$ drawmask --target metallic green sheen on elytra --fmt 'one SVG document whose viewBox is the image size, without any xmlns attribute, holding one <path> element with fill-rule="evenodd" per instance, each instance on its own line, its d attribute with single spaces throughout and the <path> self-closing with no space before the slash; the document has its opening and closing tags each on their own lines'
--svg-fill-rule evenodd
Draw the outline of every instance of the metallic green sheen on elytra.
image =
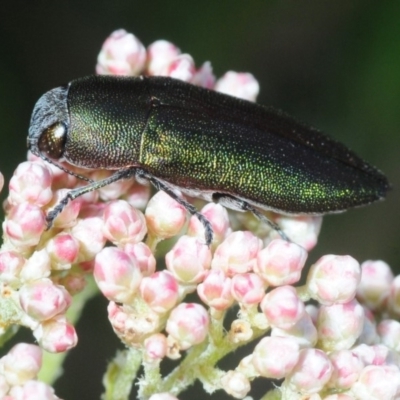
<svg viewBox="0 0 400 400">
<path fill-rule="evenodd" d="M 260 208 L 295 214 L 322 214 L 340 211 L 384 198 L 390 184 L 382 173 L 365 162 L 343 145 L 279 111 L 167 77 L 143 77 L 131 78 L 92 76 L 72 81 L 68 86 L 55 89 L 45 94 L 38 102 L 33 113 L 29 135 L 29 146 L 36 155 L 44 154 L 53 159 L 63 159 L 76 166 L 96 169 L 131 170 L 123 177 L 134 176 L 134 169 L 141 169 L 156 182 L 162 182 L 168 186 L 181 188 L 185 192 L 209 199 L 225 199 L 224 204 L 229 206 L 230 200 L 234 208 L 242 208 L 243 201 Z M 64 135 L 54 133 L 61 125 L 65 130 Z M 54 118 L 48 117 L 49 109 L 53 109 Z"/>
</svg>

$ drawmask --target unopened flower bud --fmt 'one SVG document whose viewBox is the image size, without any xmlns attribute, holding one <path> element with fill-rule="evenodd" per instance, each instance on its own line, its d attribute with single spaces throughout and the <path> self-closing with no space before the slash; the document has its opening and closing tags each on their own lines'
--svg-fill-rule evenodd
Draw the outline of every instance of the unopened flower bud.
<svg viewBox="0 0 400 400">
<path fill-rule="evenodd" d="M 180 50 L 172 43 L 165 40 L 158 40 L 148 46 L 147 53 L 148 57 L 147 66 L 147 71 L 148 75 L 162 75 L 162 73 L 169 64 L 180 54 Z"/>
<path fill-rule="evenodd" d="M 209 318 L 206 310 L 201 305 L 194 303 L 181 303 L 171 312 L 166 325 L 166 330 L 179 344 L 181 350 L 185 350 L 196 344 L 198 344 L 204 341 L 208 333 Z"/>
<path fill-rule="evenodd" d="M 362 331 L 364 316 L 364 312 L 362 306 L 355 300 L 354 300 L 344 304 L 336 304 L 329 306 L 321 306 L 318 314 L 317 327 L 319 334 L 319 343 L 321 348 L 327 351 L 336 351 L 351 348 L 358 338 Z"/>
<path fill-rule="evenodd" d="M 56 285 L 49 279 L 40 279 L 27 283 L 20 288 L 19 293 L 20 304 L 23 310 L 31 317 L 38 321 L 44 321 L 52 318 L 58 314 L 64 313 L 71 303 L 71 297 L 67 291 L 62 286 Z"/>
<path fill-rule="evenodd" d="M 226 209 L 219 204 L 215 203 L 208 203 L 202 208 L 201 212 L 211 224 L 213 231 L 213 240 L 212 244 L 213 248 L 220 244 L 232 231 L 230 227 L 228 213 Z M 205 229 L 203 224 L 199 220 L 195 215 L 190 218 L 187 235 L 191 236 L 195 236 L 203 240 L 205 235 Z"/>
<path fill-rule="evenodd" d="M 259 91 L 259 85 L 257 81 L 252 74 L 248 73 L 240 73 L 232 71 L 229 71 L 215 83 L 215 89 L 216 91 L 250 101 L 256 101 Z"/>
<path fill-rule="evenodd" d="M 142 212 L 135 209 L 124 200 L 116 200 L 107 205 L 104 210 L 104 223 L 103 232 L 105 237 L 114 244 L 121 245 L 128 243 L 137 243 L 142 240 L 147 232 L 147 229 L 144 216 Z"/>
<path fill-rule="evenodd" d="M 236 231 L 231 234 L 217 247 L 211 264 L 213 269 L 220 269 L 224 271 L 227 276 L 232 276 L 238 273 L 252 272 L 257 262 L 257 255 L 262 246 L 262 241 L 258 238 L 248 231 Z"/>
<path fill-rule="evenodd" d="M 69 323 L 64 316 L 59 316 L 41 323 L 33 332 L 33 333 L 40 346 L 45 350 L 52 353 L 64 352 L 76 346 L 77 342 L 77 335 L 74 326 Z"/>
<path fill-rule="evenodd" d="M 217 310 L 221 311 L 226 309 L 232 304 L 234 300 L 231 293 L 231 278 L 226 277 L 224 272 L 221 270 L 210 270 L 205 278 L 202 283 L 197 286 L 197 292 L 202 301 L 211 307 Z"/>
<path fill-rule="evenodd" d="M 105 297 L 116 302 L 125 303 L 130 303 L 136 295 L 142 278 L 139 268 L 134 264 L 132 260 L 124 251 L 114 247 L 106 247 L 95 257 L 94 277 L 101 291 Z"/>
<path fill-rule="evenodd" d="M 322 351 L 318 349 L 304 349 L 300 351 L 300 356 L 298 362 L 290 374 L 285 383 L 294 390 L 295 390 L 302 394 L 311 394 L 320 392 L 331 377 L 333 369 L 332 365 L 327 355 Z"/>
<path fill-rule="evenodd" d="M 42 363 L 42 353 L 40 348 L 35 345 L 24 343 L 17 343 L 0 361 L 2 375 L 4 375 L 9 385 L 22 385 L 27 381 L 36 378 Z"/>
<path fill-rule="evenodd" d="M 159 191 L 151 198 L 145 211 L 145 216 L 149 233 L 160 239 L 165 239 L 177 235 L 182 229 L 186 219 L 186 209 L 178 203 L 163 191 Z"/>
<path fill-rule="evenodd" d="M 275 221 L 291 240 L 309 252 L 316 246 L 322 223 L 322 216 L 290 216 L 278 215 L 275 219 Z M 272 231 L 270 235 L 273 238 L 279 238 L 279 234 L 275 231 Z"/>
<path fill-rule="evenodd" d="M 232 371 L 228 371 L 221 379 L 221 383 L 224 390 L 230 395 L 236 398 L 240 399 L 244 398 L 251 388 L 250 383 L 248 379 L 242 372 Z"/>
<path fill-rule="evenodd" d="M 264 296 L 265 290 L 264 284 L 261 278 L 257 274 L 253 273 L 246 273 L 244 274 L 237 274 L 233 276 L 232 280 L 231 291 L 232 295 L 238 303 L 246 307 L 258 305 Z"/>
<path fill-rule="evenodd" d="M 210 266 L 212 257 L 209 247 L 203 243 L 197 237 L 190 237 L 185 235 L 179 238 L 178 242 L 174 246 L 166 255 L 165 258 L 167 268 L 180 283 L 187 284 L 195 284 L 201 282 Z"/>
<path fill-rule="evenodd" d="M 265 295 L 260 305 L 261 309 L 267 318 L 268 322 L 274 327 L 280 328 L 286 330 L 291 328 L 305 315 L 305 308 L 304 303 L 300 300 L 294 287 L 290 286 L 282 286 L 273 290 Z"/>
<path fill-rule="evenodd" d="M 299 356 L 299 346 L 297 342 L 291 338 L 279 337 L 264 337 L 257 345 L 254 350 L 252 361 L 254 366 L 261 376 L 274 379 L 282 379 L 286 377 L 297 363 Z"/>
<path fill-rule="evenodd" d="M 393 279 L 393 274 L 388 264 L 382 261 L 366 261 L 361 264 L 361 281 L 357 288 L 357 297 L 361 303 L 365 304 L 370 310 L 375 310 L 381 307 L 390 294 L 390 289 Z"/>
<path fill-rule="evenodd" d="M 42 234 L 46 228 L 46 222 L 44 212 L 37 206 L 26 202 L 17 205 L 11 209 L 6 220 L 3 224 L 3 230 L 14 246 L 19 247 L 30 247 L 38 244 Z"/>
<path fill-rule="evenodd" d="M 292 284 L 298 282 L 301 276 L 301 273 L 307 258 L 307 252 L 301 247 L 294 243 L 285 241 L 281 239 L 275 239 L 268 246 L 260 251 L 257 256 L 257 262 L 256 271 L 268 285 L 275 286 L 280 286 Z"/>
<path fill-rule="evenodd" d="M 167 271 L 158 271 L 148 277 L 144 277 L 140 285 L 140 290 L 142 298 L 149 306 L 153 310 L 158 313 L 164 313 L 174 307 L 177 302 L 179 295 L 179 287 L 175 278 Z"/>
<path fill-rule="evenodd" d="M 127 32 L 123 28 L 115 31 L 106 39 L 98 56 L 96 70 L 97 74 L 125 75 L 132 76 L 139 75 L 144 68 L 146 60 L 146 50 L 140 41 L 132 34 Z"/>
<path fill-rule="evenodd" d="M 28 161 L 20 164 L 15 171 L 13 176 L 10 181 L 9 186 L 10 193 L 9 198 L 10 203 L 14 205 L 26 202 L 42 207 L 49 203 L 53 196 L 51 187 L 52 179 L 52 175 L 49 169 L 43 164 Z"/>
<path fill-rule="evenodd" d="M 4 283 L 11 286 L 11 287 L 19 285 L 19 275 L 26 261 L 22 255 L 17 252 L 11 251 L 2 251 L 0 254 L 0 282 Z"/>
<path fill-rule="evenodd" d="M 128 242 L 123 248 L 126 254 L 128 254 L 132 260 L 133 260 L 134 264 L 138 266 L 143 276 L 148 276 L 152 275 L 155 271 L 156 267 L 156 261 L 154 256 L 149 247 L 143 242 L 133 244 Z"/>
<path fill-rule="evenodd" d="M 364 367 L 364 364 L 356 354 L 350 350 L 342 350 L 331 353 L 329 356 L 333 367 L 333 371 L 328 386 L 337 389 L 341 390 L 345 390 L 351 388 L 354 383 L 358 380 L 361 371 Z"/>
<path fill-rule="evenodd" d="M 353 258 L 349 256 L 343 256 L 327 255 L 320 258 L 310 269 L 307 279 L 307 287 L 309 295 L 322 304 L 329 305 L 336 303 L 347 303 L 355 297 L 357 286 L 360 281 L 360 267 L 358 262 Z"/>
<path fill-rule="evenodd" d="M 192 84 L 205 88 L 209 89 L 213 89 L 215 85 L 216 78 L 212 71 L 211 62 L 207 61 L 203 63 L 203 64 L 200 68 L 196 70 L 193 77 L 191 81 Z"/>
<path fill-rule="evenodd" d="M 145 349 L 144 357 L 147 362 L 158 362 L 166 356 L 167 350 L 167 339 L 165 335 L 160 333 L 157 333 L 147 338 L 144 342 L 144 351 Z"/>
</svg>

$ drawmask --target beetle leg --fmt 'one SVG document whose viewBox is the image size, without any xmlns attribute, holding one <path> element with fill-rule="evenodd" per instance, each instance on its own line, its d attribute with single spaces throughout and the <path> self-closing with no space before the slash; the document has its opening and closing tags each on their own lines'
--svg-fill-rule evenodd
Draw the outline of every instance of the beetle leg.
<svg viewBox="0 0 400 400">
<path fill-rule="evenodd" d="M 278 225 L 269 219 L 263 214 L 247 202 L 246 201 L 227 194 L 219 193 L 214 193 L 212 196 L 213 201 L 229 208 L 240 211 L 249 211 L 255 215 L 258 219 L 264 222 L 268 225 L 274 230 L 285 240 L 290 242 L 290 239 L 288 237 L 281 229 Z"/>
<path fill-rule="evenodd" d="M 134 175 L 135 168 L 130 168 L 126 169 L 121 169 L 116 172 L 111 176 L 101 180 L 93 182 L 85 186 L 70 190 L 65 196 L 57 205 L 54 209 L 49 212 L 46 217 L 47 225 L 47 229 L 50 229 L 52 225 L 54 220 L 63 210 L 68 203 L 68 202 L 73 200 L 89 192 L 96 190 L 119 180 L 129 178 Z"/>
<path fill-rule="evenodd" d="M 157 190 L 161 190 L 168 194 L 172 198 L 186 209 L 191 215 L 196 216 L 203 225 L 205 230 L 206 245 L 209 246 L 211 245 L 213 238 L 213 230 L 210 222 L 190 203 L 180 197 L 175 193 L 174 189 L 170 186 L 164 181 L 160 180 L 151 174 L 144 170 L 140 169 L 136 169 L 135 173 L 137 178 L 141 179 L 145 179 L 149 181 Z"/>
</svg>

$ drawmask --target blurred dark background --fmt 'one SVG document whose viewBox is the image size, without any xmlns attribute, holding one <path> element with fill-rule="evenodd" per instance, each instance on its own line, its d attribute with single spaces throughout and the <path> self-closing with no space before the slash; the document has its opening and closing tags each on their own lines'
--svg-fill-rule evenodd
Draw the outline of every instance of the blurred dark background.
<svg viewBox="0 0 400 400">
<path fill-rule="evenodd" d="M 306 1 L 273 0 L 220 1 L 204 0 L 200 2 L 172 0 L 132 1 L 71 0 L 67 1 L 12 0 L 2 3 L 0 14 L 0 169 L 8 181 L 14 169 L 26 156 L 26 137 L 31 111 L 38 97 L 46 91 L 76 78 L 93 73 L 97 55 L 104 40 L 114 29 L 123 28 L 133 33 L 146 45 L 158 39 L 168 39 L 195 58 L 197 66 L 210 59 L 217 77 L 229 70 L 248 71 L 254 74 L 261 86 L 260 103 L 277 107 L 317 127 L 346 144 L 364 158 L 385 172 L 394 187 L 386 201 L 372 206 L 325 218 L 319 244 L 310 257 L 310 262 L 327 253 L 349 254 L 361 261 L 368 259 L 383 259 L 398 271 L 400 259 L 400 193 L 400 112 L 400 2 L 379 2 L 366 0 Z M 101 377 L 107 362 L 114 354 L 117 343 L 106 321 L 106 302 L 100 298 L 89 304 L 84 315 L 85 323 L 78 324 L 79 346 L 68 356 L 65 376 L 56 384 L 58 396 L 68 399 L 96 399 L 101 394 Z M 198 385 L 191 394 L 181 395 L 181 399 L 203 398 Z M 222 399 L 220 392 L 212 398 Z M 3 200 L 6 195 L 6 187 L 1 195 Z"/>
</svg>

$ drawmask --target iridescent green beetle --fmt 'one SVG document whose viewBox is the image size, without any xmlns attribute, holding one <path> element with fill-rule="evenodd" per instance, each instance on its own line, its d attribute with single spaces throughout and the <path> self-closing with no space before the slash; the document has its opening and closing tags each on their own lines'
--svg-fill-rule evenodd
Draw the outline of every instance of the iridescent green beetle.
<svg viewBox="0 0 400 400">
<path fill-rule="evenodd" d="M 177 195 L 176 188 L 188 195 L 218 202 L 229 208 L 242 211 L 250 211 L 270 224 L 285 238 L 284 233 L 261 213 L 259 209 L 271 210 L 286 214 L 307 214 L 318 215 L 343 211 L 349 208 L 368 204 L 385 197 L 389 184 L 385 176 L 375 168 L 365 162 L 343 145 L 279 111 L 166 77 L 128 77 L 91 76 L 72 81 L 68 85 L 56 88 L 43 95 L 35 105 L 29 130 L 28 145 L 32 153 L 50 162 L 57 160 L 88 169 L 108 169 L 116 172 L 108 178 L 97 182 L 89 181 L 89 185 L 71 190 L 67 195 L 47 216 L 49 227 L 69 200 L 119 180 L 133 177 L 151 182 L 157 189 L 165 191 L 192 214 L 197 216 L 205 226 L 207 244 L 211 243 L 213 235 L 210 223 L 190 204 Z"/>
</svg>

